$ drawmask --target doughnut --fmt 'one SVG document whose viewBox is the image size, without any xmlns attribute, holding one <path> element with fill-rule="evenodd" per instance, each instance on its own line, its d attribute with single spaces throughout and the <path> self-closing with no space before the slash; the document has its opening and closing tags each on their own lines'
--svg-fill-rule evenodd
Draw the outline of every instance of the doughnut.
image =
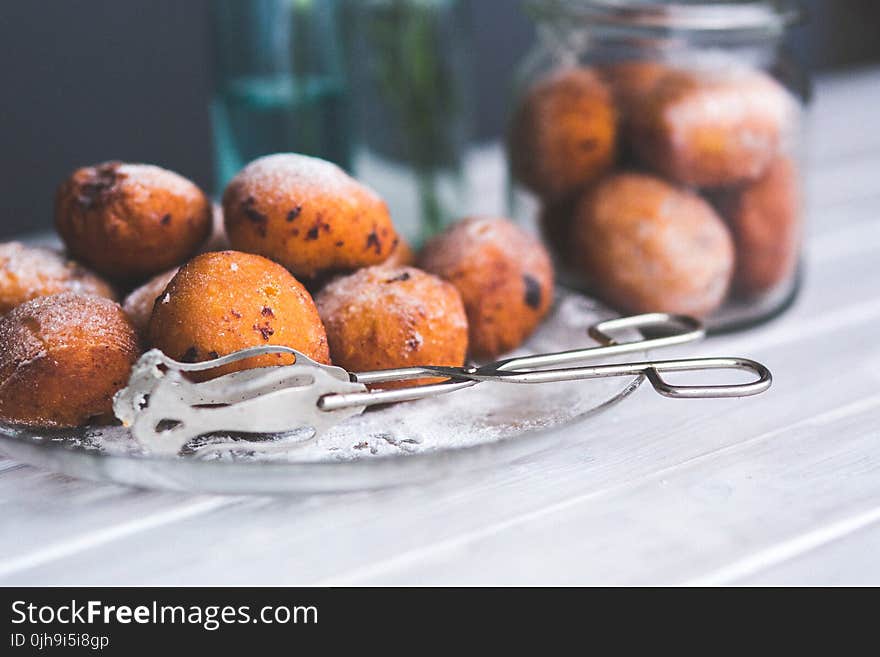
<svg viewBox="0 0 880 657">
<path fill-rule="evenodd" d="M 326 334 L 312 298 L 299 281 L 280 265 L 258 255 L 232 251 L 221 251 L 199 255 L 183 266 L 167 285 L 163 294 L 155 303 L 148 327 L 149 343 L 180 362 L 196 362 L 210 360 L 245 348 L 272 344 L 288 346 L 321 363 L 330 363 Z M 270 354 L 246 359 L 211 371 L 208 377 L 248 368 L 293 363 L 293 355 Z"/>
<path fill-rule="evenodd" d="M 180 269 L 176 267 L 165 272 L 158 274 L 128 294 L 123 303 L 123 310 L 140 335 L 146 336 L 148 326 L 155 302 L 164 292 L 167 285 Z"/>
<path fill-rule="evenodd" d="M 397 244 L 392 251 L 388 258 L 382 264 L 385 266 L 411 266 L 415 264 L 416 256 L 408 242 L 401 236 L 399 235 Z"/>
<path fill-rule="evenodd" d="M 525 95 L 512 118 L 508 140 L 508 149 L 512 174 L 520 182 L 546 201 L 571 195 L 604 173 L 614 163 L 617 120 L 610 89 L 594 71 L 582 68 L 572 68 L 557 71 L 536 83 Z"/>
<path fill-rule="evenodd" d="M 619 153 L 618 162 L 626 162 L 626 166 L 635 166 L 636 162 L 633 153 L 633 118 L 641 109 L 646 98 L 657 84 L 670 70 L 668 66 L 660 62 L 647 60 L 629 60 L 605 65 L 600 70 L 601 75 L 611 89 L 617 110 L 619 122 L 618 131 Z"/>
<path fill-rule="evenodd" d="M 26 246 L 18 242 L 0 243 L 0 315 L 3 315 L 19 304 L 32 299 L 68 291 L 99 296 L 111 299 L 115 298 L 115 294 L 111 286 L 95 274 L 65 257 L 57 251 L 47 248 Z"/>
<path fill-rule="evenodd" d="M 195 184 L 175 173 L 152 165 L 108 162 L 98 165 L 80 168 L 59 186 L 55 199 L 55 225 L 71 256 L 113 280 L 141 280 L 178 265 L 188 259 L 209 236 L 211 229 L 211 206 L 205 195 Z"/>
<path fill-rule="evenodd" d="M 452 283 L 461 295 L 468 316 L 470 352 L 476 358 L 492 358 L 517 347 L 531 334 L 550 309 L 554 293 L 554 275 L 550 256 L 540 242 L 507 219 L 473 217 L 462 220 L 428 242 L 421 254 L 420 263 L 422 268 Z"/>
<path fill-rule="evenodd" d="M 670 71 L 668 66 L 658 61 L 642 60 L 631 60 L 617 62 L 603 66 L 600 71 L 601 76 L 610 87 L 618 110 L 618 115 L 622 123 L 626 124 L 628 120 L 638 109 L 642 101 L 653 89 L 659 80 Z"/>
<path fill-rule="evenodd" d="M 227 232 L 233 248 L 262 255 L 281 263 L 297 277 L 307 280 L 381 263 L 387 259 L 394 249 L 398 239 L 385 203 L 378 195 L 330 162 L 297 154 L 276 154 L 257 159 L 249 164 L 232 179 L 223 194 L 223 208 Z"/>
<path fill-rule="evenodd" d="M 723 190 L 716 198 L 716 206 L 730 227 L 736 247 L 736 262 L 733 282 L 735 294 L 747 298 L 767 293 L 791 278 L 797 265 L 802 229 L 800 218 L 800 194 L 797 171 L 789 158 L 780 155 L 769 167 L 762 177 L 737 189 Z"/>
<path fill-rule="evenodd" d="M 465 361 L 468 339 L 467 320 L 460 296 L 453 286 L 438 278 L 413 267 L 393 267 L 382 265 L 359 270 L 352 274 L 332 280 L 316 297 L 317 308 L 326 327 L 333 363 L 353 372 L 424 365 L 461 366 Z M 416 379 L 407 385 L 425 383 L 426 379 Z M 402 384 L 378 384 L 382 387 L 397 387 Z"/>
<path fill-rule="evenodd" d="M 702 318 L 720 306 L 728 290 L 734 266 L 734 247 L 729 231 L 710 205 L 697 195 L 654 176 L 636 173 L 619 173 L 607 177 L 581 199 L 576 206 L 572 228 L 572 237 L 577 263 L 602 298 L 620 311 L 633 313 L 656 312 L 682 313 Z"/>
<path fill-rule="evenodd" d="M 8 422 L 43 427 L 75 427 L 97 420 L 103 421 L 112 417 L 112 395 L 127 383 L 131 367 L 140 354 L 136 333 L 117 303 L 105 298 L 69 292 L 36 298 L 19 305 L 0 319 L 0 418 Z"/>
<path fill-rule="evenodd" d="M 781 85 L 765 74 L 755 71 L 697 72 L 676 70 L 662 77 L 631 117 L 633 135 L 630 141 L 641 162 L 674 182 L 701 187 L 728 186 L 759 178 L 774 158 L 782 140 L 784 129 L 791 123 L 792 99 Z"/>
<path fill-rule="evenodd" d="M 207 241 L 203 243 L 199 249 L 199 253 L 217 251 L 230 250 L 231 246 L 226 232 L 222 208 L 219 204 L 212 204 L 212 224 L 211 233 Z"/>
</svg>

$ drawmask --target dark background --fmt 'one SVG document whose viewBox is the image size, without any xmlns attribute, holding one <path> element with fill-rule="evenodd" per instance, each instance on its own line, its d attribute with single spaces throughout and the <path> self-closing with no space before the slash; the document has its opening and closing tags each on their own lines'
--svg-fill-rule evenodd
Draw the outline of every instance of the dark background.
<svg viewBox="0 0 880 657">
<path fill-rule="evenodd" d="M 0 237 L 50 226 L 52 195 L 56 184 L 77 166 L 112 159 L 156 163 L 184 174 L 210 190 L 212 185 L 211 136 L 207 107 L 211 87 L 207 16 L 210 0 L 5 0 L 0 15 L 0 43 L 3 50 L 0 85 L 4 95 L 0 110 L 0 197 L 3 201 Z M 520 0 L 466 0 L 475 38 L 474 70 L 478 137 L 489 138 L 498 135 L 511 70 L 532 43 L 532 27 L 520 10 Z M 805 65 L 819 71 L 880 61 L 880 3 L 873 0 L 814 0 L 805 3 L 812 20 L 793 35 L 792 48 Z"/>
</svg>

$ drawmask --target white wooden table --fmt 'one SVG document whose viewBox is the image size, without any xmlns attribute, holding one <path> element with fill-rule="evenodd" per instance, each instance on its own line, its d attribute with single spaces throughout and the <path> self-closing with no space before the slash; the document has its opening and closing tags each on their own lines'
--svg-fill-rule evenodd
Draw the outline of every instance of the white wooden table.
<svg viewBox="0 0 880 657">
<path fill-rule="evenodd" d="M 880 584 L 880 220 L 880 131 L 875 130 L 880 97 L 880 68 L 821 80 L 812 121 L 811 218 L 805 290 L 789 314 L 761 328 L 704 343 L 689 351 L 752 356 L 769 364 L 776 377 L 771 392 L 744 400 L 666 400 L 645 387 L 613 409 L 568 430 L 577 434 L 562 447 L 506 466 L 423 486 L 369 493 L 285 498 L 201 496 L 142 491 L 79 481 L 0 459 L 0 584 L 576 584 L 747 583 Z"/>
</svg>

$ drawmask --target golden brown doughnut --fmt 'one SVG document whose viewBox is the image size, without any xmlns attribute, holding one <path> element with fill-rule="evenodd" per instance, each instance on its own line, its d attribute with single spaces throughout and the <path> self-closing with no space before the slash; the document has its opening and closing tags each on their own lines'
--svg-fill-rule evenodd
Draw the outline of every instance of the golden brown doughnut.
<svg viewBox="0 0 880 657">
<path fill-rule="evenodd" d="M 112 287 L 98 276 L 52 249 L 26 246 L 18 242 L 0 243 L 0 315 L 4 314 L 16 306 L 31 299 L 67 291 L 104 297 L 111 299 L 116 298 Z"/>
<path fill-rule="evenodd" d="M 695 72 L 676 70 L 662 77 L 632 117 L 633 134 L 631 142 L 641 160 L 653 169 L 675 182 L 704 187 L 727 186 L 755 179 L 763 173 L 776 154 L 785 130 L 792 120 L 793 103 L 786 90 L 772 78 L 758 71 Z"/>
<path fill-rule="evenodd" d="M 381 263 L 392 253 L 398 239 L 384 201 L 368 187 L 355 180 L 334 164 L 316 158 L 287 153 L 262 157 L 250 163 L 231 180 L 223 195 L 223 208 L 228 235 L 233 248 L 266 256 L 282 264 L 299 278 L 310 279 Z"/>
<path fill-rule="evenodd" d="M 770 166 L 761 178 L 740 188 L 722 191 L 717 198 L 717 207 L 731 228 L 736 248 L 736 266 L 734 276 L 734 291 L 741 296 L 750 297 L 768 292 L 791 277 L 797 264 L 801 237 L 800 194 L 797 172 L 790 158 L 779 156 Z"/>
<path fill-rule="evenodd" d="M 422 251 L 419 262 L 424 269 L 452 283 L 461 295 L 468 316 L 470 351 L 476 358 L 491 358 L 517 347 L 530 335 L 550 309 L 554 293 L 554 277 L 551 259 L 541 242 L 507 219 L 474 217 L 462 220 L 431 240 Z"/>
<path fill-rule="evenodd" d="M 152 165 L 107 162 L 76 170 L 58 189 L 55 200 L 55 224 L 70 254 L 100 273 L 115 279 L 142 279 L 178 265 L 190 257 L 207 238 L 211 229 L 211 206 L 204 194 L 195 184 L 175 173 Z"/>
<path fill-rule="evenodd" d="M 594 71 L 582 68 L 571 68 L 557 71 L 536 83 L 526 94 L 516 111 L 511 123 L 508 145 L 512 174 L 523 184 L 545 200 L 556 200 L 574 193 L 598 177 L 612 165 L 615 156 L 616 124 L 617 120 L 611 94 L 607 86 Z"/>
<path fill-rule="evenodd" d="M 148 328 L 150 344 L 174 359 L 184 362 L 205 361 L 249 347 L 272 344 L 289 346 L 322 363 L 330 363 L 326 334 L 312 298 L 302 285 L 283 267 L 261 256 L 234 251 L 221 251 L 199 255 L 182 267 L 167 286 L 164 293 L 155 304 Z M 293 356 L 284 354 L 271 354 L 251 358 L 211 371 L 212 376 L 249 368 L 293 363 Z"/>
<path fill-rule="evenodd" d="M 583 197 L 576 207 L 572 236 L 578 261 L 587 277 L 606 301 L 619 310 L 632 313 L 655 312 L 681 313 L 701 317 L 710 313 L 720 305 L 727 292 L 734 266 L 734 249 L 729 231 L 710 205 L 697 195 L 648 174 L 621 173 L 609 176 Z"/>
<path fill-rule="evenodd" d="M 118 304 L 106 298 L 66 292 L 55 295 L 36 298 L 19 305 L 0 320 L 0 417 L 9 422 L 46 427 L 70 427 L 83 425 L 94 419 L 108 419 L 112 411 L 112 395 L 127 383 L 131 367 L 140 354 L 137 336 Z"/>
<path fill-rule="evenodd" d="M 462 366 L 466 358 L 468 333 L 466 316 L 459 294 L 453 286 L 416 268 L 380 266 L 363 269 L 330 282 L 315 298 L 319 312 L 325 324 L 334 364 L 353 372 L 423 365 Z M 408 385 L 426 382 L 421 378 Z M 397 387 L 391 383 L 379 387 Z"/>
</svg>

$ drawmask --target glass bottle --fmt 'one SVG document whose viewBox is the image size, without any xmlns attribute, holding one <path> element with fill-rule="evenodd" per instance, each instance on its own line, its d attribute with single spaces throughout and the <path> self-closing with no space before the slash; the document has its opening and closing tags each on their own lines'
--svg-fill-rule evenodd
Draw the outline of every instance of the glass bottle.
<svg viewBox="0 0 880 657">
<path fill-rule="evenodd" d="M 214 87 L 211 111 L 214 139 L 216 189 L 221 191 L 232 176 L 250 161 L 264 155 L 280 152 L 297 152 L 330 160 L 347 169 L 350 165 L 350 139 L 347 93 L 338 19 L 339 6 L 335 0 L 212 0 L 211 11 Z"/>
</svg>

